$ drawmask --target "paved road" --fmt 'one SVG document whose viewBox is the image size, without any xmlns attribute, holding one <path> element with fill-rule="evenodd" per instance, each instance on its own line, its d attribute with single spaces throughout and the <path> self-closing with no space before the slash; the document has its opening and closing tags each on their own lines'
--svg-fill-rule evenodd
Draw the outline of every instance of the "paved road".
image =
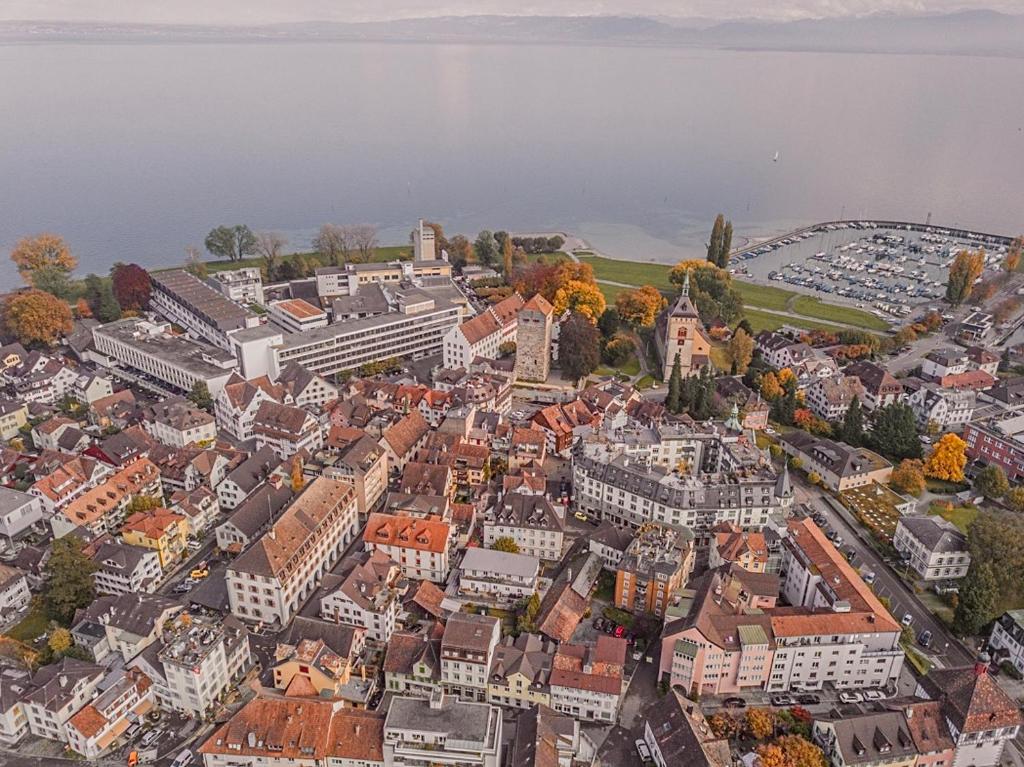
<svg viewBox="0 0 1024 767">
<path fill-rule="evenodd" d="M 852 563 L 856 567 L 866 567 L 877 574 L 874 586 L 876 594 L 889 598 L 893 615 L 899 619 L 908 612 L 913 616 L 912 626 L 918 634 L 927 629 L 931 631 L 933 636 L 931 651 L 926 653 L 944 667 L 973 664 L 974 656 L 964 648 L 946 628 L 921 602 L 866 541 L 868 534 L 844 509 L 841 513 L 823 497 L 820 490 L 809 487 L 797 480 L 795 487 L 796 501 L 808 504 L 813 509 L 823 513 L 830 527 L 838 531 L 843 539 L 842 550 L 853 548 L 856 553 Z"/>
</svg>

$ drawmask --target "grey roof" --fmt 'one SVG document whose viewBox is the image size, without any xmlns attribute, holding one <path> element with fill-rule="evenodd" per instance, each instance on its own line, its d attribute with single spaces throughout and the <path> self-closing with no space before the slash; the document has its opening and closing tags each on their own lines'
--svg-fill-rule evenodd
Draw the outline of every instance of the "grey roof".
<svg viewBox="0 0 1024 767">
<path fill-rule="evenodd" d="M 100 678 L 107 672 L 103 666 L 66 657 L 58 663 L 44 666 L 38 670 L 31 680 L 31 687 L 25 696 L 26 699 L 38 704 L 48 711 L 57 711 L 65 707 L 75 697 L 75 687 L 83 680 Z"/>
<path fill-rule="evenodd" d="M 416 698 L 396 697 L 392 699 L 385 721 L 385 733 L 392 728 L 399 730 L 442 734 L 449 740 L 467 744 L 475 744 L 482 749 L 486 743 L 489 732 L 494 725 L 494 718 L 500 715 L 497 709 L 487 704 L 463 702 L 451 696 L 447 696 L 436 704 L 431 701 Z"/>
<path fill-rule="evenodd" d="M 845 718 L 832 722 L 836 736 L 836 747 L 841 754 L 843 763 L 847 765 L 895 761 L 901 757 L 909 757 L 917 754 L 917 749 L 909 731 L 902 711 L 889 711 Z"/>
<path fill-rule="evenodd" d="M 794 431 L 782 435 L 781 439 L 801 452 L 812 457 L 815 461 L 824 466 L 830 471 L 840 477 L 852 476 L 889 465 L 882 457 L 864 448 L 855 448 L 845 444 L 824 438 L 814 436 L 802 431 Z"/>
<path fill-rule="evenodd" d="M 589 537 L 589 540 L 594 543 L 612 548 L 621 552 L 624 552 L 632 541 L 632 532 L 624 527 L 620 527 L 607 520 L 603 520 Z"/>
<path fill-rule="evenodd" d="M 244 535 L 251 539 L 261 530 L 269 526 L 272 519 L 289 504 L 295 494 L 289 483 L 282 483 L 280 487 L 265 485 L 257 490 L 238 506 L 227 520 Z"/>
<path fill-rule="evenodd" d="M 495 525 L 560 531 L 564 529 L 564 524 L 549 501 L 543 496 L 514 492 L 506 492 L 499 503 L 488 513 L 486 523 Z"/>
<path fill-rule="evenodd" d="M 536 577 L 539 567 L 539 562 L 536 557 L 520 554 L 474 547 L 467 550 L 461 564 L 461 571 L 471 570 L 485 571 L 496 576 Z"/>
<path fill-rule="evenodd" d="M 325 645 L 338 655 L 345 658 L 349 657 L 357 634 L 357 629 L 352 626 L 297 615 L 279 640 L 282 644 L 297 645 L 303 641 L 323 641 Z"/>
<path fill-rule="evenodd" d="M 0 486 L 0 516 L 4 516 L 36 500 L 32 495 L 9 488 Z"/>
<path fill-rule="evenodd" d="M 221 570 L 210 575 L 188 592 L 187 600 L 190 604 L 211 609 L 223 613 L 228 613 L 230 609 L 230 603 L 225 572 Z"/>
<path fill-rule="evenodd" d="M 932 553 L 952 553 L 963 552 L 967 550 L 967 540 L 965 535 L 952 523 L 940 517 L 923 515 L 902 517 L 898 523 L 904 527 Z"/>
<path fill-rule="evenodd" d="M 250 456 L 227 475 L 225 479 L 233 481 L 246 495 L 251 493 L 272 473 L 283 463 L 270 446 L 265 445 Z"/>
<path fill-rule="evenodd" d="M 182 336 L 156 335 L 137 331 L 144 321 L 134 318 L 126 318 L 94 328 L 94 333 L 109 336 L 127 345 L 138 348 L 148 354 L 158 357 L 202 378 L 216 378 L 227 375 L 230 371 L 207 361 L 204 357 L 227 361 L 234 360 L 234 356 L 216 347 L 191 341 Z"/>
<path fill-rule="evenodd" d="M 163 424 L 180 431 L 214 423 L 214 417 L 205 411 L 197 407 L 189 400 L 182 396 L 167 398 L 155 403 L 144 410 L 143 416 L 145 420 Z"/>
<path fill-rule="evenodd" d="M 389 311 L 389 303 L 381 285 L 377 283 L 370 283 L 359 286 L 357 294 L 332 298 L 332 312 L 334 317 L 344 317 L 356 314 L 365 314 L 370 315 L 381 314 Z"/>
<path fill-rule="evenodd" d="M 689 767 L 725 767 L 731 764 L 728 742 L 713 737 L 698 705 L 673 691 L 669 700 L 651 707 L 646 720 L 664 761 L 671 765 L 685 765 Z"/>
<path fill-rule="evenodd" d="M 140 637 L 150 634 L 163 613 L 169 609 L 181 608 L 180 604 L 171 598 L 156 594 L 140 593 L 128 593 L 115 596 L 100 596 L 91 605 L 78 611 L 74 623 L 93 620 Z"/>
<path fill-rule="evenodd" d="M 147 555 L 157 556 L 152 549 L 121 543 L 109 542 L 101 545 L 92 559 L 102 570 L 127 574 L 133 572 Z"/>
<path fill-rule="evenodd" d="M 231 300 L 187 271 L 179 269 L 151 273 L 150 278 L 155 292 L 162 292 L 172 297 L 221 331 L 233 330 L 245 327 L 246 320 L 255 316 L 252 312 Z"/>
</svg>

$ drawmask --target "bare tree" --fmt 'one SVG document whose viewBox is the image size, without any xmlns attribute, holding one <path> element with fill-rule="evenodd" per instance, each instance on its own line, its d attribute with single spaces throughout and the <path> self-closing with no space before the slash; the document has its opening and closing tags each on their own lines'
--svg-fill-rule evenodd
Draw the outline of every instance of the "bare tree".
<svg viewBox="0 0 1024 767">
<path fill-rule="evenodd" d="M 371 225 L 359 225 L 348 228 L 351 229 L 352 239 L 359 254 L 359 260 L 363 263 L 367 263 L 371 260 L 377 245 L 377 231 L 375 227 Z"/>
<path fill-rule="evenodd" d="M 257 232 L 256 252 L 264 258 L 267 280 L 273 281 L 277 265 L 283 255 L 282 251 L 287 246 L 287 239 L 281 234 L 277 232 Z"/>
<path fill-rule="evenodd" d="M 185 270 L 197 277 L 204 278 L 207 276 L 207 269 L 205 264 L 201 259 L 201 252 L 198 247 L 189 244 L 185 249 L 186 258 L 185 265 Z"/>
<path fill-rule="evenodd" d="M 323 224 L 312 242 L 313 247 L 323 256 L 327 258 L 330 264 L 336 266 L 345 261 L 349 252 L 352 248 L 350 244 L 351 238 L 347 231 L 347 227 L 343 227 L 335 224 Z"/>
</svg>

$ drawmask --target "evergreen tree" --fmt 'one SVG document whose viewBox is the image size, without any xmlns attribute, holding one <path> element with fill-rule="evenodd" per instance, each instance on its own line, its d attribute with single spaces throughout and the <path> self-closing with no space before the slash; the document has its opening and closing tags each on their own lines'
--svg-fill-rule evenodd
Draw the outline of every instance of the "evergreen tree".
<svg viewBox="0 0 1024 767">
<path fill-rule="evenodd" d="M 679 413 L 682 409 L 682 388 L 683 384 L 682 380 L 681 371 L 680 355 L 676 353 L 668 384 L 668 391 L 665 402 L 665 406 L 668 411 L 672 413 Z"/>
<path fill-rule="evenodd" d="M 82 552 L 83 544 L 80 538 L 68 535 L 55 540 L 51 548 L 52 554 L 44 569 L 43 599 L 47 611 L 51 618 L 65 624 L 69 624 L 79 608 L 89 605 L 95 597 L 93 573 L 96 567 L 90 558 Z"/>
<path fill-rule="evenodd" d="M 718 266 L 724 269 L 728 269 L 729 258 L 731 247 L 733 231 L 733 226 L 731 221 L 727 221 L 724 228 L 721 247 L 719 253 Z"/>
<path fill-rule="evenodd" d="M 724 230 L 725 223 L 723 214 L 718 214 L 714 222 L 707 249 L 707 260 L 718 267 L 720 260 L 720 255 L 723 242 Z"/>
<path fill-rule="evenodd" d="M 213 400 L 207 385 L 204 381 L 200 380 L 195 382 L 187 397 L 191 401 L 199 408 L 209 411 L 213 406 Z"/>
<path fill-rule="evenodd" d="M 914 414 L 910 407 L 901 403 L 895 403 L 876 410 L 870 437 L 871 447 L 891 459 L 921 458 L 922 450 Z"/>
<path fill-rule="evenodd" d="M 862 443 L 863 437 L 863 412 L 858 398 L 856 395 L 851 402 L 844 418 L 840 434 L 843 441 L 852 446 L 857 447 Z"/>
<path fill-rule="evenodd" d="M 785 425 L 792 425 L 797 405 L 797 389 L 795 380 L 789 379 L 784 386 L 784 391 L 782 396 L 778 397 L 772 402 L 771 409 L 771 415 L 772 419 Z"/>
<path fill-rule="evenodd" d="M 975 636 L 984 625 L 994 618 L 997 610 L 996 603 L 996 596 L 999 586 L 991 565 L 986 562 L 977 562 L 973 561 L 960 589 L 958 602 L 953 624 L 954 630 L 962 636 Z"/>
</svg>

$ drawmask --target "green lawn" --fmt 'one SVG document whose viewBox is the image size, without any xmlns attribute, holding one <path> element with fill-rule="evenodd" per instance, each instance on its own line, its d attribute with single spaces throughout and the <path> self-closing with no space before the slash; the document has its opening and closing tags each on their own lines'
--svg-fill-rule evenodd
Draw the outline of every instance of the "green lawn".
<svg viewBox="0 0 1024 767">
<path fill-rule="evenodd" d="M 933 515 L 937 515 L 952 523 L 964 533 L 966 534 L 978 514 L 978 509 L 973 506 L 953 506 L 951 510 L 942 502 L 933 502 L 929 508 L 929 513 Z"/>
<path fill-rule="evenodd" d="M 534 254 L 527 254 L 526 259 L 528 263 L 534 263 L 543 259 L 546 263 L 557 263 L 562 261 L 569 260 L 568 254 L 562 251 L 555 252 L 550 252 Z"/>
<path fill-rule="evenodd" d="M 594 256 L 580 256 L 580 262 L 589 264 L 593 267 L 595 278 L 637 286 L 650 284 L 661 289 L 674 289 L 668 278 L 672 268 L 668 265 L 625 261 Z"/>
<path fill-rule="evenodd" d="M 860 327 L 870 330 L 884 331 L 889 329 L 889 323 L 873 314 L 848 306 L 824 304 L 820 299 L 806 295 L 800 295 L 793 301 L 793 310 L 800 315 L 826 320 L 830 320 Z"/>
<path fill-rule="evenodd" d="M 655 381 L 653 377 L 649 375 L 645 375 L 636 382 L 635 387 L 639 390 L 646 390 L 655 387 Z"/>
<path fill-rule="evenodd" d="M 44 633 L 49 625 L 50 620 L 45 611 L 41 606 L 34 606 L 21 622 L 20 622 L 7 632 L 7 635 L 14 639 L 25 642 L 30 642 Z"/>
<path fill-rule="evenodd" d="M 614 306 L 616 298 L 621 293 L 631 289 L 626 287 L 611 285 L 604 283 L 598 283 L 598 287 L 604 296 L 608 307 Z"/>
<path fill-rule="evenodd" d="M 788 300 L 797 295 L 792 291 L 770 286 L 758 285 L 737 280 L 733 280 L 733 286 L 742 297 L 745 305 L 781 311 L 786 311 Z"/>
<path fill-rule="evenodd" d="M 781 315 L 758 311 L 758 309 L 746 308 L 744 313 L 755 334 L 763 330 L 777 330 L 784 324 L 811 330 L 819 329 L 834 332 L 842 331 L 841 327 L 794 315 L 788 317 Z"/>
</svg>

